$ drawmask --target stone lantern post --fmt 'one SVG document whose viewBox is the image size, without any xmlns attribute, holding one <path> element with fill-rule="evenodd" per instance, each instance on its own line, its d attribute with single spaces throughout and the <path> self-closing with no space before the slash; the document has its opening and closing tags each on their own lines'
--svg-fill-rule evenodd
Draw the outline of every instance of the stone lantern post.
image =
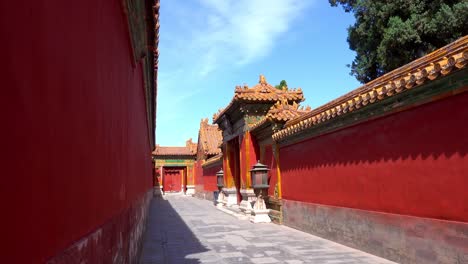
<svg viewBox="0 0 468 264">
<path fill-rule="evenodd" d="M 267 191 L 269 187 L 268 180 L 268 172 L 269 170 L 266 165 L 262 164 L 258 161 L 253 167 L 250 171 L 251 175 L 252 188 L 253 188 L 257 197 L 252 212 L 253 216 L 252 218 L 252 222 L 257 223 L 267 223 L 272 222 L 268 214 L 270 210 L 266 208 L 266 205 L 263 197 L 267 195 Z"/>
<path fill-rule="evenodd" d="M 224 203 L 225 203 L 224 198 L 224 194 L 222 190 L 222 189 L 224 186 L 224 173 L 222 169 L 216 173 L 217 182 L 217 186 L 219 190 L 218 197 L 216 202 L 216 206 L 219 207 L 223 207 Z"/>
</svg>

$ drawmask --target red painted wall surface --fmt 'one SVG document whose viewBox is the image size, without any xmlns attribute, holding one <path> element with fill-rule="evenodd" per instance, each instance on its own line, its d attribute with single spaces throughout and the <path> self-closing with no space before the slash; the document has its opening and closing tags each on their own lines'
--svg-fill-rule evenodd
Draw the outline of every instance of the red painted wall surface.
<svg viewBox="0 0 468 264">
<path fill-rule="evenodd" d="M 203 169 L 203 177 L 204 187 L 204 191 L 218 191 L 216 173 L 222 168 L 222 164 L 220 161 L 219 163 L 214 165 L 210 165 L 210 167 L 204 168 Z"/>
<path fill-rule="evenodd" d="M 263 158 L 261 162 L 266 165 L 270 169 L 269 174 L 269 186 L 268 193 L 270 196 L 274 196 L 275 186 L 277 182 L 277 171 L 276 162 L 275 158 L 273 154 L 272 145 L 267 145 L 263 147 L 265 148 Z"/>
<path fill-rule="evenodd" d="M 0 132 L 2 151 L 2 176 L 1 192 L 3 201 L 8 201 L 3 210 L 10 217 L 4 217 L 4 240 L 8 242 L 2 251 L 2 261 L 6 263 L 40 263 L 54 256 L 79 239 L 92 232 L 128 208 L 131 203 L 142 196 L 152 185 L 151 151 L 148 138 L 142 71 L 141 65 L 132 66 L 132 56 L 127 24 L 121 6 L 121 1 L 107 0 L 58 1 L 20 1 L 0 3 L 0 25 L 2 60 L 0 68 L 2 93 L 0 107 L 2 125 Z"/>
<path fill-rule="evenodd" d="M 195 182 L 195 191 L 198 192 L 203 192 L 204 188 L 203 173 L 203 169 L 201 165 L 203 161 L 199 160 L 197 161 L 196 161 L 194 165 L 195 167 L 195 176 L 194 174 Z"/>
<path fill-rule="evenodd" d="M 301 142 L 280 149 L 283 195 L 284 199 L 402 214 L 468 222 L 468 193 L 466 188 L 468 184 L 468 124 L 468 91 L 455 96 L 395 114 Z"/>
</svg>

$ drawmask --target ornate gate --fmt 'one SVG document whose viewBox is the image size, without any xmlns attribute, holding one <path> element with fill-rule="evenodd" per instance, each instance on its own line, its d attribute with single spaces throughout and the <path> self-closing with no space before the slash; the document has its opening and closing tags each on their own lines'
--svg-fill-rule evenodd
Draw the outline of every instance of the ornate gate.
<svg viewBox="0 0 468 264">
<path fill-rule="evenodd" d="M 180 168 L 168 168 L 164 170 L 163 184 L 165 193 L 166 192 L 180 192 L 181 190 L 181 185 L 182 169 Z"/>
</svg>

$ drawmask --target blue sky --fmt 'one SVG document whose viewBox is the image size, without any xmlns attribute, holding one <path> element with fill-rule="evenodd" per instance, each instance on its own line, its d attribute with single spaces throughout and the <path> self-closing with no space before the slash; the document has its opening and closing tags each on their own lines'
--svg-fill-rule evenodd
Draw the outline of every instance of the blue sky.
<svg viewBox="0 0 468 264">
<path fill-rule="evenodd" d="M 200 119 L 208 117 L 211 123 L 213 114 L 229 103 L 233 96 L 235 86 L 245 84 L 252 86 L 258 82 L 259 74 L 264 74 L 269 84 L 276 85 L 284 78 L 290 88 L 302 87 L 306 100 L 302 104 L 315 108 L 361 85 L 350 74 L 346 64 L 350 64 L 355 55 L 349 48 L 347 41 L 347 27 L 355 22 L 352 15 L 343 11 L 341 7 L 332 8 L 326 0 L 166 0 L 161 2 L 160 17 L 160 27 L 157 120 L 156 144 L 164 145 L 183 146 L 188 138 L 197 139 Z"/>
</svg>

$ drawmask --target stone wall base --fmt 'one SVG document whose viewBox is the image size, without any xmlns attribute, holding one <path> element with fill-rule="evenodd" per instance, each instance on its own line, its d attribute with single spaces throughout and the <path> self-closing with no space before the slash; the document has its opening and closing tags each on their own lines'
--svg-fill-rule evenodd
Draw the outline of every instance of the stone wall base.
<svg viewBox="0 0 468 264">
<path fill-rule="evenodd" d="M 55 256 L 46 263 L 51 264 L 109 263 L 117 264 L 116 263 L 128 264 L 137 263 L 141 250 L 143 235 L 146 227 L 146 223 L 150 201 L 153 195 L 153 189 L 138 198 L 129 208 L 120 214 L 114 217 L 107 222 L 60 253 Z"/>
<path fill-rule="evenodd" d="M 237 191 L 235 187 L 231 188 L 223 188 L 222 190 L 224 194 L 224 200 L 225 206 L 231 207 L 232 206 L 238 206 L 237 203 Z"/>
<path fill-rule="evenodd" d="M 197 190 L 194 195 L 194 197 L 201 199 L 210 200 L 210 201 L 214 201 L 214 191 L 199 191 Z"/>
<path fill-rule="evenodd" d="M 382 257 L 400 263 L 468 263 L 468 223 L 416 217 L 339 207 L 320 205 L 283 199 L 283 223 L 288 226 Z"/>
<path fill-rule="evenodd" d="M 185 194 L 191 196 L 193 196 L 195 193 L 195 185 L 186 185 L 186 190 Z"/>
</svg>

